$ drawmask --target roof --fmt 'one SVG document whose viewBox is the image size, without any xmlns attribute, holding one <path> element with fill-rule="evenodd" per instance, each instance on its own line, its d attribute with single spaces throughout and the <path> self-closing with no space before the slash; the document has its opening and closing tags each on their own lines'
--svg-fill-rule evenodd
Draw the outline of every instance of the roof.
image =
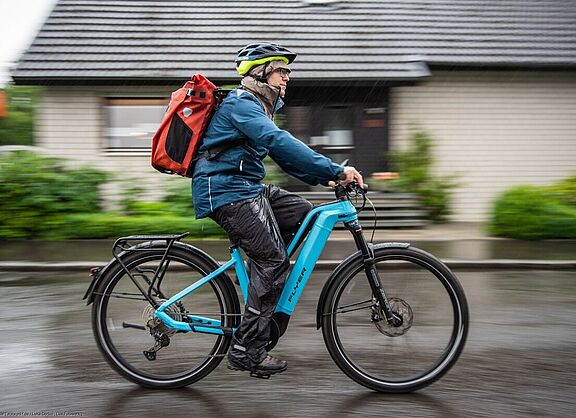
<svg viewBox="0 0 576 418">
<path fill-rule="evenodd" d="M 430 75 L 429 66 L 442 65 L 541 67 L 553 66 L 576 67 L 576 2 L 569 0 L 354 0 L 349 1 L 315 0 L 186 1 L 182 0 L 59 0 L 32 44 L 21 58 L 12 76 L 19 83 L 56 82 L 60 80 L 171 80 L 188 78 L 192 73 L 201 72 L 213 80 L 237 79 L 233 64 L 237 50 L 256 39 L 276 42 L 298 53 L 298 58 L 292 66 L 298 80 L 395 80 L 416 79 Z"/>
</svg>

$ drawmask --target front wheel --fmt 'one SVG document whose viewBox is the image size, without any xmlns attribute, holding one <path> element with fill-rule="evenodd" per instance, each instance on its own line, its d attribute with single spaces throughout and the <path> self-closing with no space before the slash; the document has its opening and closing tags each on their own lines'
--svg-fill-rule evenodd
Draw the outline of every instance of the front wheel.
<svg viewBox="0 0 576 418">
<path fill-rule="evenodd" d="M 394 326 L 387 323 L 369 285 L 361 258 L 354 259 L 335 276 L 327 292 L 322 311 L 322 326 L 324 339 L 330 355 L 342 371 L 359 384 L 380 392 L 403 393 L 415 391 L 436 381 L 454 365 L 464 346 L 468 330 L 468 308 L 464 293 L 457 279 L 445 265 L 428 253 L 414 248 L 391 248 L 377 245 L 374 249 L 376 267 L 386 294 L 394 313 L 402 318 L 401 324 Z"/>
</svg>

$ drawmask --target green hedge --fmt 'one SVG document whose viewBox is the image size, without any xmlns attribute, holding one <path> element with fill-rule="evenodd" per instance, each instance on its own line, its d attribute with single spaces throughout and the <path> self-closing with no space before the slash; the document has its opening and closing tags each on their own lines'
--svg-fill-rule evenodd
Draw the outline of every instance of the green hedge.
<svg viewBox="0 0 576 418">
<path fill-rule="evenodd" d="M 107 175 L 101 171 L 90 168 L 69 168 L 64 165 L 64 161 L 60 159 L 42 156 L 26 151 L 18 151 L 0 155 L 0 238 L 29 238 L 44 234 L 46 230 L 46 220 L 52 217 L 75 213 L 90 213 L 100 211 L 102 201 L 99 188 L 107 179 Z"/>
<path fill-rule="evenodd" d="M 100 188 L 109 178 L 104 172 L 90 168 L 70 168 L 66 166 L 64 160 L 43 156 L 26 151 L 19 151 L 0 155 L 0 239 L 86 239 L 113 238 L 125 235 L 144 234 L 161 234 L 190 232 L 193 237 L 225 236 L 224 231 L 210 219 L 195 220 L 189 181 L 171 186 L 163 202 L 139 202 L 136 187 L 127 188 L 122 204 L 123 212 L 104 212 L 101 206 L 102 200 Z"/>
<path fill-rule="evenodd" d="M 0 146 L 5 145 L 34 145 L 34 110 L 36 106 L 40 92 L 40 88 L 27 86 L 8 86 L 4 91 L 6 95 L 7 103 L 7 114 L 4 118 L 0 118 Z"/>
<path fill-rule="evenodd" d="M 47 219 L 45 232 L 40 238 L 57 240 L 72 239 L 91 239 L 114 238 L 127 235 L 146 234 L 177 234 L 189 231 L 193 237 L 224 237 L 225 233 L 216 223 L 209 219 L 195 220 L 193 215 L 189 217 L 167 216 L 124 216 L 112 213 L 98 213 L 94 214 L 73 214 Z"/>
<path fill-rule="evenodd" d="M 576 238 L 576 206 L 572 205 L 569 193 L 562 192 L 571 189 L 565 184 L 572 184 L 569 179 L 551 187 L 519 186 L 514 187 L 501 194 L 495 202 L 489 227 L 491 233 L 496 236 L 523 239 L 545 239 Z"/>
<path fill-rule="evenodd" d="M 5 117 L 0 119 L 0 146 L 9 145 L 26 145 L 30 146 L 35 144 L 34 143 L 33 118 L 31 114 L 23 112 L 11 112 Z"/>
<path fill-rule="evenodd" d="M 555 196 L 567 204 L 572 206 L 576 208 L 576 175 L 574 175 L 562 180 L 546 189 L 550 192 Z"/>
</svg>

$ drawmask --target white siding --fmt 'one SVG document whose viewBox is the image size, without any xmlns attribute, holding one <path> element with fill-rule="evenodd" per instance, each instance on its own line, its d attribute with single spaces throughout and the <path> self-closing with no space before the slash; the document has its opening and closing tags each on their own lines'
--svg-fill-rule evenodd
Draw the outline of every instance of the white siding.
<svg viewBox="0 0 576 418">
<path fill-rule="evenodd" d="M 59 89 L 47 88 L 36 113 L 37 126 L 37 133 L 36 137 L 37 145 L 43 147 L 50 153 L 65 157 L 73 157 L 79 160 L 92 161 L 100 150 L 99 144 L 101 135 L 99 101 L 98 96 L 92 91 L 72 89 Z"/>
<path fill-rule="evenodd" d="M 435 141 L 436 170 L 438 174 L 459 174 L 462 186 L 455 192 L 453 221 L 485 221 L 488 217 L 492 202 L 499 192 L 514 184 L 549 184 L 576 171 L 576 72 L 542 71 L 456 71 L 433 71 L 431 79 L 418 85 L 392 88 L 390 104 L 390 140 L 392 148 L 403 149 L 412 128 L 422 129 L 431 134 Z"/>
<path fill-rule="evenodd" d="M 37 145 L 44 148 L 48 154 L 63 157 L 75 162 L 79 165 L 86 164 L 113 172 L 116 182 L 107 186 L 106 193 L 108 200 L 113 202 L 119 199 L 123 190 L 137 182 L 146 189 L 145 198 L 154 199 L 161 195 L 166 186 L 182 179 L 160 174 L 150 166 L 149 153 L 128 153 L 108 152 L 105 148 L 105 118 L 103 109 L 104 97 L 168 97 L 174 87 L 91 87 L 47 87 L 43 95 L 36 118 L 37 122 L 36 129 Z"/>
</svg>

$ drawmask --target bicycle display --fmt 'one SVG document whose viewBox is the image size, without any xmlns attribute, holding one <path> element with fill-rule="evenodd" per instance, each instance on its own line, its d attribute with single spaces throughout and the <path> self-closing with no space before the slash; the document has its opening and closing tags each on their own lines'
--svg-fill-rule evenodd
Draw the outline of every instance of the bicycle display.
<svg viewBox="0 0 576 418">
<path fill-rule="evenodd" d="M 366 201 L 366 192 L 354 183 L 335 187 L 336 201 L 315 206 L 309 213 L 287 249 L 290 257 L 301 247 L 289 274 L 273 317 L 271 334 L 267 349 L 272 350 L 287 328 L 289 320 L 331 232 L 339 221 L 351 232 L 358 250 L 340 263 L 327 279 L 318 302 L 316 326 L 321 328 L 326 346 L 336 365 L 354 381 L 376 391 L 398 393 L 414 391 L 433 383 L 454 365 L 464 346 L 468 330 L 468 307 L 462 287 L 447 266 L 433 256 L 406 243 L 391 242 L 372 245 L 365 240 L 352 197 L 363 199 L 362 209 Z M 109 364 L 125 378 L 145 387 L 160 388 L 177 388 L 197 382 L 216 368 L 228 351 L 232 335 L 241 320 L 242 305 L 229 272 L 233 271 L 242 299 L 246 301 L 249 279 L 242 255 L 237 247 L 231 246 L 231 260 L 221 265 L 202 250 L 181 241 L 187 234 L 175 235 L 130 236 L 118 239 L 113 248 L 114 257 L 103 269 L 93 269 L 93 279 L 84 297 L 92 307 L 92 325 L 98 347 Z"/>
</svg>

